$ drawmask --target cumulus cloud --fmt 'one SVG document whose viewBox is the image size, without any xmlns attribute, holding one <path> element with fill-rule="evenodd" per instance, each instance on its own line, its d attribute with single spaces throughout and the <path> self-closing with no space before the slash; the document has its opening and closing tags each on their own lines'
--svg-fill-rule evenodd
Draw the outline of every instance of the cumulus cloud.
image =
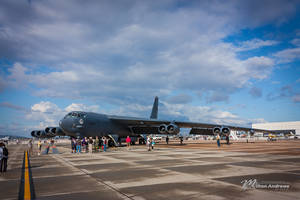
<svg viewBox="0 0 300 200">
<path fill-rule="evenodd" d="M 98 112 L 99 110 L 99 106 L 97 105 L 88 106 L 83 104 L 79 104 L 73 103 L 72 104 L 66 107 L 65 110 L 65 111 L 69 112 L 74 111 L 79 111 L 94 112 Z"/>
<path fill-rule="evenodd" d="M 37 104 L 35 104 L 31 107 L 32 111 L 36 112 L 47 113 L 53 113 L 59 111 L 59 109 L 57 105 L 48 101 L 46 102 L 43 101 Z"/>
<path fill-rule="evenodd" d="M 41 101 L 40 103 L 34 104 L 31 108 L 31 112 L 25 115 L 26 120 L 30 120 L 32 121 L 39 122 L 41 126 L 42 125 L 53 126 L 57 126 L 58 124 L 57 122 L 63 117 L 64 113 L 57 105 L 51 102 L 47 101 Z"/>
<path fill-rule="evenodd" d="M 288 48 L 290 49 L 286 49 L 278 52 L 274 54 L 276 58 L 277 57 L 278 58 L 278 62 L 281 63 L 285 63 L 292 62 L 292 61 L 300 59 L 300 48 Z"/>
<path fill-rule="evenodd" d="M 261 47 L 277 45 L 279 43 L 278 41 L 270 40 L 263 40 L 256 38 L 254 38 L 254 39 L 246 41 L 241 42 L 237 48 L 235 49 L 238 51 L 245 51 L 261 48 Z"/>
<path fill-rule="evenodd" d="M 64 108 L 59 108 L 56 104 L 49 101 L 42 101 L 40 102 L 35 104 L 31 107 L 31 111 L 25 115 L 26 120 L 30 120 L 39 123 L 38 127 L 40 127 L 44 129 L 46 126 L 58 126 L 58 124 L 59 120 L 63 118 L 63 116 L 72 111 L 77 111 L 98 112 L 99 108 L 99 106 L 95 105 L 87 105 L 79 103 L 73 103 Z"/>
<path fill-rule="evenodd" d="M 22 69 L 17 62 L 12 68 L 10 77 L 6 77 L 12 84 L 19 85 L 23 83 L 32 84 L 38 88 L 33 90 L 35 95 L 51 97 L 76 98 L 81 98 L 85 96 L 100 101 L 119 103 L 131 101 L 133 95 L 140 94 L 144 103 L 148 103 L 149 98 L 156 95 L 167 96 L 175 89 L 198 93 L 223 91 L 229 94 L 246 85 L 250 79 L 260 79 L 268 77 L 273 67 L 273 59 L 265 57 L 251 57 L 246 60 L 240 60 L 236 54 L 239 48 L 221 41 L 226 37 L 243 28 L 255 27 L 269 23 L 283 22 L 295 12 L 295 1 L 264 1 L 262 6 L 262 1 L 230 1 L 225 4 L 210 1 L 190 2 L 182 5 L 175 1 L 162 1 L 158 2 L 134 1 L 112 3 L 108 1 L 91 1 L 83 5 L 80 1 L 67 2 L 57 1 L 34 1 L 30 5 L 16 1 L 5 1 L 0 7 L 1 14 L 0 18 L 3 23 L 0 29 L 0 53 L 6 58 L 26 63 Z M 256 38 L 241 44 L 243 49 L 252 49 L 277 44 L 272 40 L 261 40 Z M 36 67 L 41 65 L 46 67 L 34 72 L 30 71 L 30 67 Z M 85 14 L 77 10 L 89 10 Z"/>
<path fill-rule="evenodd" d="M 226 124 L 249 127 L 253 121 L 254 122 L 258 121 L 258 119 L 245 119 L 239 116 L 228 111 L 224 111 L 220 110 L 207 106 L 196 106 L 188 104 L 169 104 L 166 102 L 162 102 L 163 107 L 162 105 L 161 111 L 162 115 L 167 116 L 171 119 L 184 120 L 186 121 L 199 122 L 218 124 Z"/>
</svg>

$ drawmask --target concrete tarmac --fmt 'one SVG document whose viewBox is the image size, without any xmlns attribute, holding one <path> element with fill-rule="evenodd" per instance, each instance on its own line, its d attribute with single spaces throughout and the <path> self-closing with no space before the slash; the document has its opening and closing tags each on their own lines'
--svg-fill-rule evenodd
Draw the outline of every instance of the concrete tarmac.
<svg viewBox="0 0 300 200">
<path fill-rule="evenodd" d="M 262 144 L 257 152 L 250 143 L 239 144 L 240 150 L 235 146 L 223 146 L 219 149 L 215 146 L 204 147 L 192 145 L 193 149 L 184 145 L 180 148 L 176 145 L 157 145 L 153 151 L 148 152 L 146 146 L 134 146 L 128 151 L 126 147 L 110 149 L 106 152 L 72 154 L 69 145 L 57 145 L 60 154 L 52 154 L 37 156 L 34 148 L 34 155 L 29 158 L 34 191 L 36 199 L 156 199 L 261 199 L 300 199 L 300 141 L 292 142 L 288 145 L 282 145 L 281 151 L 285 152 L 285 148 L 293 147 L 295 153 L 290 155 L 271 153 L 267 147 L 273 145 L 267 142 L 265 152 Z M 9 145 L 8 148 L 10 153 L 8 171 L 0 176 L 0 193 L 1 199 L 19 199 L 22 173 L 22 165 L 27 145 Z M 263 184 L 272 187 L 279 187 L 275 185 L 288 185 L 289 189 L 260 188 Z M 250 184 L 243 189 L 243 184 L 246 180 Z M 248 151 L 246 147 L 251 147 L 255 152 Z M 252 184 L 255 179 L 257 184 Z"/>
</svg>

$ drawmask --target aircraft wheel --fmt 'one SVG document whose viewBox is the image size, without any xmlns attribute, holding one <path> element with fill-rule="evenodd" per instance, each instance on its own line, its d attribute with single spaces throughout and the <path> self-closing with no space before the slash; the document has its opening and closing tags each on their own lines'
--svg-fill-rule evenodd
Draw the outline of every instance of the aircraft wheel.
<svg viewBox="0 0 300 200">
<path fill-rule="evenodd" d="M 110 147 L 114 147 L 115 146 L 114 142 L 110 139 L 109 141 L 108 139 L 108 146 Z"/>
</svg>

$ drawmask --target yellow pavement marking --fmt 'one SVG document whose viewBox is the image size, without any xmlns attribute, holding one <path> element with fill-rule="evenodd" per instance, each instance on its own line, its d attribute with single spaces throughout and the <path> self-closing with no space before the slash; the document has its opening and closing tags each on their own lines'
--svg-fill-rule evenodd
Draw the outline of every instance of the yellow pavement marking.
<svg viewBox="0 0 300 200">
<path fill-rule="evenodd" d="M 25 157 L 25 167 L 24 182 L 24 200 L 29 200 L 31 199 L 30 184 L 29 173 L 28 158 L 28 153 L 26 150 Z"/>
</svg>

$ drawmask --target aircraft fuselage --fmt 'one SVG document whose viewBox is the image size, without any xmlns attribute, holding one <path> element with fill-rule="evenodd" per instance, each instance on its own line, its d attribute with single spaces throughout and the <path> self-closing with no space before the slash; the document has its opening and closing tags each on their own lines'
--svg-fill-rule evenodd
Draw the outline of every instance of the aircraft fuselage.
<svg viewBox="0 0 300 200">
<path fill-rule="evenodd" d="M 103 114 L 94 113 L 88 112 L 72 112 L 72 114 L 71 115 L 67 115 L 61 120 L 59 124 L 61 129 L 68 135 L 75 137 L 96 136 L 102 136 L 113 135 L 115 134 L 120 136 L 121 137 L 125 137 L 128 135 L 132 135 L 132 133 L 129 127 L 115 122 L 109 119 L 107 115 Z"/>
</svg>

